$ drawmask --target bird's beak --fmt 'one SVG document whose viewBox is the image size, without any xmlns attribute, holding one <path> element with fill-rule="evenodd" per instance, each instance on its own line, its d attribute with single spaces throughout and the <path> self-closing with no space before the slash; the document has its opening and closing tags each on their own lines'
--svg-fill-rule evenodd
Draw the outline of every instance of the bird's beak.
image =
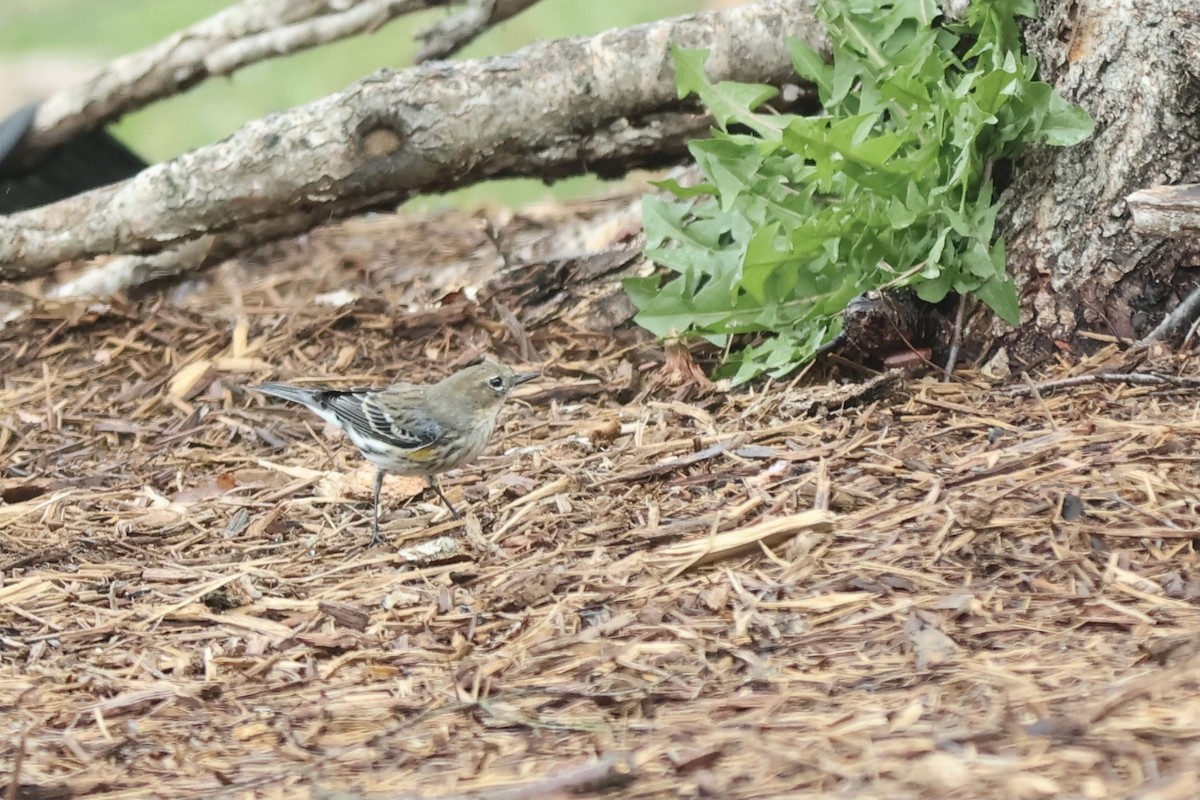
<svg viewBox="0 0 1200 800">
<path fill-rule="evenodd" d="M 514 386 L 522 384 L 541 377 L 539 372 L 529 372 L 527 373 L 520 373 L 515 376 L 513 380 Z"/>
</svg>

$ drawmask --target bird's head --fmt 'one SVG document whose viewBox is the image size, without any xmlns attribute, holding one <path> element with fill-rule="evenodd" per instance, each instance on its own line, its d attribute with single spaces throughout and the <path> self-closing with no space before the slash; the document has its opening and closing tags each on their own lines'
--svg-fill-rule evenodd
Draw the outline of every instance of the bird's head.
<svg viewBox="0 0 1200 800">
<path fill-rule="evenodd" d="M 502 364 L 485 361 L 465 368 L 442 380 L 431 394 L 444 401 L 464 407 L 474 413 L 496 412 L 511 392 L 521 384 L 539 377 L 539 372 L 519 373 Z"/>
</svg>

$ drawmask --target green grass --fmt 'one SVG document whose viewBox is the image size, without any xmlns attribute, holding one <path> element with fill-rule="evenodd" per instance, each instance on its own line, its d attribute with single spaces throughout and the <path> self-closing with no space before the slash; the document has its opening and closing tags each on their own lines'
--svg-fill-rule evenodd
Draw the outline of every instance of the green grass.
<svg viewBox="0 0 1200 800">
<path fill-rule="evenodd" d="M 418 46 L 412 32 L 447 13 L 439 10 L 397 20 L 372 34 L 254 65 L 226 79 L 208 80 L 187 93 L 158 102 L 119 121 L 112 131 L 149 161 L 161 161 L 192 148 L 218 141 L 248 121 L 334 93 L 382 67 L 403 68 L 411 63 Z M 229 5 L 225 0 L 7 0 L 0 32 L 0 52 L 10 58 L 18 54 L 45 51 L 106 59 L 140 49 Z M 702 0 L 608 0 L 602 4 L 571 0 L 545 0 L 541 4 L 494 29 L 470 45 L 458 58 L 472 58 L 509 52 L 536 40 L 582 35 L 700 10 Z M 422 199 L 421 205 L 500 203 L 519 206 L 551 193 L 541 182 L 529 180 L 475 187 L 443 197 Z M 594 194 L 600 183 L 587 179 L 559 183 L 552 193 L 558 197 Z"/>
</svg>

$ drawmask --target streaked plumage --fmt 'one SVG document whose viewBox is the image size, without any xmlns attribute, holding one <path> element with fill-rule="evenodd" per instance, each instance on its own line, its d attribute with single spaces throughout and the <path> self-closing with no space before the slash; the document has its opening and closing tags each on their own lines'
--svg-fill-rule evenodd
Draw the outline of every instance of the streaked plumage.
<svg viewBox="0 0 1200 800">
<path fill-rule="evenodd" d="M 309 388 L 280 383 L 265 383 L 251 388 L 262 393 L 303 405 L 345 432 L 356 447 L 377 467 L 374 488 L 371 544 L 379 543 L 378 504 L 384 473 L 424 477 L 456 518 L 459 514 L 439 488 L 435 475 L 471 462 L 481 454 L 493 432 L 503 402 L 516 386 L 539 376 L 535 373 L 517 373 L 505 365 L 485 362 L 464 369 L 433 385 L 418 385 L 400 382 L 382 389 L 349 389 Z"/>
</svg>

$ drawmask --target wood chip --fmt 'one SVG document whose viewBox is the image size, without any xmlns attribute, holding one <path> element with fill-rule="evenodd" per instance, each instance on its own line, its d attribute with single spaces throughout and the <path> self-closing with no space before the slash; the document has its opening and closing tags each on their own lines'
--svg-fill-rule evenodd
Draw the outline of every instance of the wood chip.
<svg viewBox="0 0 1200 800">
<path fill-rule="evenodd" d="M 31 311 L 0 330 L 0 692 L 7 736 L 0 736 L 2 787 L 15 797 L 310 797 L 320 793 L 409 798 L 602 797 L 693 797 L 1016 798 L 1069 797 L 1194 798 L 1199 747 L 1200 585 L 1197 354 L 1145 351 L 1130 365 L 1116 346 L 1071 365 L 1056 360 L 1032 377 L 1040 402 L 962 368 L 951 382 L 896 370 L 856 384 L 816 366 L 803 376 L 726 393 L 697 379 L 714 352 L 692 342 L 672 345 L 676 388 L 664 384 L 662 344 L 626 325 L 593 334 L 571 322 L 561 286 L 528 281 L 562 275 L 589 260 L 507 272 L 521 287 L 503 298 L 519 327 L 468 301 L 466 287 L 488 287 L 499 262 L 472 216 L 408 211 L 357 218 L 213 267 L 204 282 L 142 293 L 109 309 L 39 303 L 36 286 L 22 287 Z M 363 385 L 435 380 L 484 351 L 516 363 L 525 338 L 546 378 L 506 407 L 485 456 L 442 476 L 442 485 L 466 518 L 454 521 L 419 478 L 387 477 L 380 512 L 388 544 L 368 548 L 373 467 L 311 414 L 269 411 L 237 385 L 276 378 Z M 549 226 L 630 208 L 628 198 L 509 215 L 499 238 L 518 255 L 552 235 Z M 361 297 L 337 309 L 314 300 L 342 289 Z"/>
</svg>

